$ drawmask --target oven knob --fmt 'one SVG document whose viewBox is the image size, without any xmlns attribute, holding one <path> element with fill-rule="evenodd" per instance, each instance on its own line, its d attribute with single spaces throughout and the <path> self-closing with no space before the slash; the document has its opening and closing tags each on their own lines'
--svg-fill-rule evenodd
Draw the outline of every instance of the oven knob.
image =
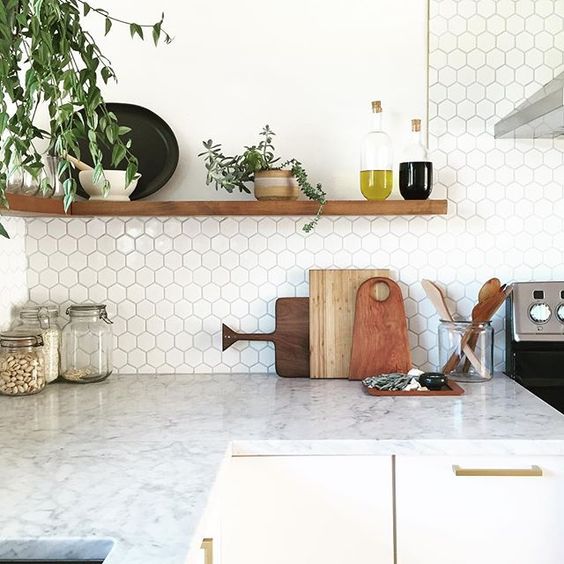
<svg viewBox="0 0 564 564">
<path fill-rule="evenodd" d="M 564 303 L 562 304 L 560 304 L 557 309 L 557 316 L 560 321 L 564 323 Z"/>
<path fill-rule="evenodd" d="M 550 318 L 552 313 L 550 308 L 548 304 L 540 302 L 542 303 L 536 303 L 531 306 L 529 310 L 529 315 L 533 322 L 538 323 L 546 323 Z"/>
</svg>

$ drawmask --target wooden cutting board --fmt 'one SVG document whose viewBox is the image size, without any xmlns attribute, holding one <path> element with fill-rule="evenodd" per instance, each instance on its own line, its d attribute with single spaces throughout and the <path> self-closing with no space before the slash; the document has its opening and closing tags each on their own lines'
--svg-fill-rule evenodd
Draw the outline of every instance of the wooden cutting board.
<svg viewBox="0 0 564 564">
<path fill-rule="evenodd" d="M 275 306 L 275 329 L 272 333 L 262 334 L 249 334 L 237 333 L 226 325 L 222 324 L 222 338 L 224 351 L 234 343 L 241 340 L 258 341 L 269 341 L 274 342 L 275 350 L 275 368 L 278 375 L 284 377 L 309 377 L 309 298 L 277 298 Z"/>
<path fill-rule="evenodd" d="M 357 293 L 349 376 L 350 380 L 361 380 L 369 376 L 395 372 L 407 373 L 412 367 L 408 338 L 407 323 L 401 290 L 395 282 L 387 278 L 380 277 L 369 279 L 360 286 Z"/>
<path fill-rule="evenodd" d="M 374 277 L 389 277 L 390 271 L 386 269 L 343 269 L 339 270 L 309 270 L 310 312 L 310 378 L 348 378 L 350 361 L 356 296 L 359 286 L 365 281 Z"/>
</svg>

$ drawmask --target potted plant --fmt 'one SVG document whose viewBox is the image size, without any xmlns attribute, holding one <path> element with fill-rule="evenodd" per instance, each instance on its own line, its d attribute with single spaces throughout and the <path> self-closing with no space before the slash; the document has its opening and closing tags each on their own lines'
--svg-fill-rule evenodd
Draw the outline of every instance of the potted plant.
<svg viewBox="0 0 564 564">
<path fill-rule="evenodd" d="M 272 142 L 275 134 L 267 124 L 260 133 L 261 139 L 257 145 L 247 146 L 241 155 L 227 156 L 223 154 L 221 144 L 215 144 L 211 139 L 203 143 L 206 150 L 198 155 L 204 158 L 207 174 L 206 183 L 215 185 L 216 189 L 224 189 L 231 194 L 236 188 L 241 192 L 252 193 L 246 184 L 254 182 L 254 194 L 257 200 L 297 200 L 300 188 L 306 197 L 319 203 L 319 207 L 314 219 L 303 227 L 303 231 L 310 232 L 317 223 L 322 212 L 326 194 L 319 183 L 315 187 L 310 183 L 307 173 L 298 159 L 290 159 L 280 163 L 280 158 L 275 156 L 275 149 Z"/>
<path fill-rule="evenodd" d="M 115 167 L 123 163 L 128 185 L 137 175 L 137 162 L 130 150 L 130 142 L 123 137 L 129 129 L 119 126 L 115 115 L 107 111 L 101 91 L 101 85 L 116 77 L 110 61 L 101 51 L 91 33 L 83 28 L 83 18 L 91 14 L 104 19 L 106 35 L 110 32 L 114 23 L 127 24 L 132 37 L 144 39 L 146 32 L 150 33 L 156 45 L 162 37 L 168 43 L 172 38 L 162 29 L 163 17 L 154 24 L 142 25 L 115 18 L 105 10 L 93 7 L 84 0 L 1 0 L 0 8 L 0 203 L 7 208 L 6 188 L 8 180 L 15 170 L 39 177 L 43 168 L 42 156 L 34 146 L 38 139 L 49 139 L 48 154 L 59 158 L 57 175 L 63 182 L 65 210 L 70 207 L 76 192 L 76 181 L 68 175 L 70 165 L 66 155 L 80 156 L 78 140 L 87 137 L 94 166 L 95 182 L 102 181 L 108 187 L 104 177 L 100 144 L 108 144 L 113 148 L 112 163 Z M 49 130 L 39 129 L 35 120 L 38 110 L 48 112 Z M 0 235 L 8 236 L 4 228 L 0 225 Z"/>
</svg>

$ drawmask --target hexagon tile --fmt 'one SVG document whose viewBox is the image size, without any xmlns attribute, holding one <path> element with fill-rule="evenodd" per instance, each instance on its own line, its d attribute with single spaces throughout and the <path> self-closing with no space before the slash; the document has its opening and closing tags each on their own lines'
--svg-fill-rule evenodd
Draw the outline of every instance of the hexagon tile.
<svg viewBox="0 0 564 564">
<path fill-rule="evenodd" d="M 238 344 L 221 353 L 221 322 L 247 332 L 272 330 L 275 297 L 307 295 L 307 269 L 314 268 L 388 267 L 396 272 L 406 299 L 411 344 L 416 364 L 427 369 L 437 362 L 436 333 L 438 321 L 418 282 L 425 277 L 444 283 L 451 301 L 461 315 L 469 315 L 481 282 L 495 274 L 504 280 L 564 279 L 564 146 L 562 141 L 493 140 L 493 124 L 562 69 L 564 46 L 564 3 L 560 0 L 430 0 L 430 145 L 437 173 L 434 196 L 451 200 L 449 217 L 323 218 L 313 235 L 301 233 L 302 218 L 110 219 L 34 219 L 28 222 L 27 242 L 29 295 L 33 302 L 51 301 L 63 304 L 88 300 L 106 302 L 114 319 L 117 338 L 115 365 L 120 372 L 186 372 L 273 371 L 273 348 L 267 344 Z M 496 319 L 496 362 L 502 362 L 503 330 L 500 315 Z"/>
</svg>

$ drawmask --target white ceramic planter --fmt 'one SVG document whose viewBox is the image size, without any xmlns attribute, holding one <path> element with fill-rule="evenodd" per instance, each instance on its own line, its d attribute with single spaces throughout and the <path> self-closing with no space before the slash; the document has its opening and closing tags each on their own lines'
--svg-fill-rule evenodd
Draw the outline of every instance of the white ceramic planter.
<svg viewBox="0 0 564 564">
<path fill-rule="evenodd" d="M 282 200 L 297 200 L 299 195 L 299 186 L 297 181 L 290 170 L 268 170 L 255 172 L 254 187 L 254 195 L 257 200 L 271 201 Z"/>
<path fill-rule="evenodd" d="M 89 195 L 91 200 L 122 201 L 130 201 L 129 197 L 136 187 L 141 174 L 137 174 L 129 186 L 126 187 L 126 171 L 122 170 L 104 170 L 104 174 L 110 185 L 110 190 L 106 197 L 103 195 L 103 181 L 95 184 L 92 179 L 93 175 L 93 169 L 79 172 L 79 180 L 81 185 Z"/>
</svg>

